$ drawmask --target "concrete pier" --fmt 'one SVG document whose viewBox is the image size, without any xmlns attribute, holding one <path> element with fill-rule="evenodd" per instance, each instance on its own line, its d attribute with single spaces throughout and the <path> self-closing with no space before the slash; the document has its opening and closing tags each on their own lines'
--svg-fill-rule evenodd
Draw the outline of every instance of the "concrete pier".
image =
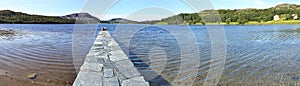
<svg viewBox="0 0 300 86">
<path fill-rule="evenodd" d="M 131 61 L 122 50 L 118 43 L 113 39 L 108 31 L 101 31 L 97 37 L 96 40 L 93 45 L 85 59 L 83 64 L 80 68 L 80 70 L 75 81 L 74 80 L 73 86 L 149 86 L 149 84 L 135 67 Z"/>
</svg>

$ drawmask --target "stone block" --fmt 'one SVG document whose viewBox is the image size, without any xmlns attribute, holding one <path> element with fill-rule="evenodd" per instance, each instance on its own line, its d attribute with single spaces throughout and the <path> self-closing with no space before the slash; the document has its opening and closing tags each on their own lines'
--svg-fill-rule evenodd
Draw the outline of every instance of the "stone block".
<svg viewBox="0 0 300 86">
<path fill-rule="evenodd" d="M 104 86 L 120 86 L 119 82 L 117 78 L 118 77 L 113 77 L 111 78 L 104 78 Z"/>
<path fill-rule="evenodd" d="M 103 44 L 104 43 L 100 41 L 96 41 L 95 43 L 94 41 L 94 46 L 102 46 Z"/>
<path fill-rule="evenodd" d="M 120 50 L 122 49 L 118 46 L 109 46 L 109 51 L 113 51 Z"/>
<path fill-rule="evenodd" d="M 137 77 L 131 78 L 132 80 L 139 81 L 145 81 L 144 77 L 143 76 L 139 76 Z"/>
<path fill-rule="evenodd" d="M 92 63 L 88 62 L 83 62 L 85 63 L 81 66 L 80 71 L 86 71 L 97 72 L 101 72 L 103 68 L 103 64 L 96 63 L 90 62 Z"/>
<path fill-rule="evenodd" d="M 130 60 L 126 59 L 128 60 L 123 60 L 115 62 L 115 63 L 118 69 L 119 68 L 132 67 L 134 67 L 134 64 L 130 61 L 132 60 Z"/>
<path fill-rule="evenodd" d="M 108 59 L 108 57 L 107 56 L 99 55 L 95 55 L 96 58 L 101 58 Z"/>
<path fill-rule="evenodd" d="M 119 46 L 117 42 L 113 40 L 109 43 L 108 42 L 108 46 Z"/>
<path fill-rule="evenodd" d="M 109 78 L 114 77 L 114 73 L 113 69 L 104 69 L 104 76 L 105 78 Z"/>
<path fill-rule="evenodd" d="M 103 49 L 103 46 L 95 46 L 91 48 L 92 50 L 99 51 Z"/>
<path fill-rule="evenodd" d="M 74 83 L 73 82 L 73 86 L 102 86 L 103 82 L 102 83 L 103 77 L 102 73 L 98 72 L 92 72 L 84 71 L 80 71 L 78 74 L 76 79 Z"/>
<path fill-rule="evenodd" d="M 118 68 L 118 69 L 117 73 L 119 74 L 117 74 L 119 78 L 121 81 L 132 78 L 139 76 L 141 76 L 140 72 L 134 67 L 126 67 L 124 68 Z"/>
<path fill-rule="evenodd" d="M 121 86 L 150 86 L 150 84 L 144 80 L 145 79 L 141 76 L 139 77 L 137 77 L 125 80 L 122 82 Z"/>
<path fill-rule="evenodd" d="M 117 68 L 114 62 L 108 61 L 104 64 L 104 66 L 105 68 L 110 69 L 116 69 Z"/>
<path fill-rule="evenodd" d="M 84 62 L 95 63 L 104 64 L 105 62 L 104 63 L 105 56 L 90 56 L 85 58 Z"/>
<path fill-rule="evenodd" d="M 105 64 L 104 58 L 97 58 L 97 63 L 101 64 Z"/>
<path fill-rule="evenodd" d="M 84 61 L 85 62 L 95 62 L 96 63 L 97 62 L 97 58 L 94 56 L 87 56 Z"/>
<path fill-rule="evenodd" d="M 129 59 L 122 50 L 116 50 L 118 51 L 113 51 L 109 52 L 112 54 L 109 56 L 110 60 L 114 61 L 118 61 L 122 60 Z"/>
</svg>

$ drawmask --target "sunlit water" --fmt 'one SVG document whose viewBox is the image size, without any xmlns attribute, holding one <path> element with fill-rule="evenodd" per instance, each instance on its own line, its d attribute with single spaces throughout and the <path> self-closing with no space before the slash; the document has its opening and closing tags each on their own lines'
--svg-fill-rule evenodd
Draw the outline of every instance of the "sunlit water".
<svg viewBox="0 0 300 86">
<path fill-rule="evenodd" d="M 207 76 L 209 68 L 212 63 L 218 64 L 222 62 L 211 62 L 211 37 L 215 37 L 222 36 L 222 34 L 214 34 L 210 33 L 205 26 L 173 26 L 163 25 L 159 26 L 145 25 L 99 25 L 99 27 L 107 27 L 121 46 L 123 50 L 131 59 L 139 70 L 152 85 L 175 85 L 182 82 L 193 80 L 193 85 L 203 85 Z M 78 59 L 83 59 L 90 47 L 96 34 L 95 29 L 86 25 L 81 25 L 80 29 L 74 29 L 75 25 L 0 25 L 1 29 L 11 29 L 20 31 L 22 35 L 7 39 L 0 39 L 0 69 L 9 72 L 8 76 L 0 76 L 0 85 L 15 85 L 5 83 L 10 82 L 24 84 L 29 85 L 71 85 L 76 76 L 74 64 L 78 66 L 82 60 L 77 61 Z M 285 32 L 284 30 L 300 28 L 300 25 L 268 25 L 266 26 L 224 26 L 226 42 L 226 59 L 223 72 L 219 82 L 220 85 L 299 85 L 300 75 L 299 67 L 300 59 L 300 33 L 291 31 Z M 27 75 L 32 73 L 37 73 L 40 75 L 34 80 L 26 79 Z M 75 47 L 73 45 L 72 40 L 76 40 Z M 74 31 L 77 32 L 74 38 Z"/>
</svg>

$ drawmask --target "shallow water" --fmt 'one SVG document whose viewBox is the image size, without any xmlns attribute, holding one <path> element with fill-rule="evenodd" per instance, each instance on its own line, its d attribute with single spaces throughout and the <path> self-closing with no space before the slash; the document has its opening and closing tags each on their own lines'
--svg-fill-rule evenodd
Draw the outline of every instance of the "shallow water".
<svg viewBox="0 0 300 86">
<path fill-rule="evenodd" d="M 82 61 L 78 61 L 78 59 L 73 58 L 72 51 L 72 40 L 74 25 L 46 25 L 40 24 L 36 25 L 26 24 L 4 24 L 0 26 L 0 28 L 5 29 L 11 30 L 15 30 L 19 33 L 13 37 L 6 37 L 0 38 L 0 66 L 0 70 L 8 71 L 6 75 L 0 75 L 0 86 L 11 86 L 18 85 L 22 86 L 43 85 L 58 85 L 62 86 L 71 85 L 76 77 L 76 73 L 74 65 L 77 65 L 73 62 L 78 62 L 77 66 L 82 63 Z M 76 46 L 77 50 L 82 52 L 77 52 L 76 57 L 81 57 L 82 60 L 88 51 L 90 46 L 93 41 L 94 34 L 89 34 L 91 35 L 77 36 L 75 37 L 83 37 L 77 39 L 84 39 L 80 46 Z M 33 73 L 39 74 L 37 78 L 32 80 L 27 78 L 28 74 L 29 75 Z M 91 32 L 86 32 L 82 29 L 81 34 L 88 34 Z"/>
<path fill-rule="evenodd" d="M 94 39 L 98 27 L 108 27 L 113 36 L 125 52 L 132 60 L 139 70 L 152 85 L 181 85 L 185 83 L 196 85 L 203 85 L 208 75 L 211 64 L 218 65 L 224 63 L 224 70 L 219 70 L 222 74 L 218 84 L 223 85 L 299 85 L 300 75 L 299 69 L 300 55 L 299 51 L 300 43 L 300 35 L 297 31 L 293 32 L 293 29 L 300 28 L 300 25 L 277 25 L 255 26 L 231 26 L 217 27 L 224 28 L 225 36 L 211 32 L 204 26 L 177 26 L 161 25 L 157 26 L 147 25 L 59 25 L 23 25 L 3 24 L 0 28 L 18 30 L 22 35 L 7 39 L 0 39 L 0 85 L 20 85 L 24 86 L 41 85 L 71 85 L 76 76 L 76 70 L 80 66 Z M 226 38 L 225 42 L 220 44 L 226 44 L 226 49 L 216 45 L 217 53 L 212 48 L 217 43 L 211 43 L 214 37 L 222 39 L 221 35 Z M 33 80 L 27 79 L 27 75 L 32 73 L 37 73 L 38 77 Z M 227 57 L 224 62 L 217 58 L 212 59 L 212 52 L 221 57 Z M 222 51 L 226 52 L 226 55 L 221 54 Z"/>
</svg>

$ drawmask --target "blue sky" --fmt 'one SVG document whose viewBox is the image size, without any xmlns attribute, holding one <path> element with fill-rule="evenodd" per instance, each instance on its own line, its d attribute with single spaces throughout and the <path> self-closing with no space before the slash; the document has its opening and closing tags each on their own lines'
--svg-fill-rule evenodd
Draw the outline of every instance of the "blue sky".
<svg viewBox="0 0 300 86">
<path fill-rule="evenodd" d="M 196 12 L 190 6 L 190 5 L 185 3 L 181 0 L 120 0 L 111 7 L 112 8 L 105 13 L 90 12 L 93 11 L 97 11 L 101 10 L 101 6 L 105 6 L 106 3 L 101 3 L 108 0 L 0 0 L 0 10 L 7 10 L 5 9 L 33 14 L 48 15 L 59 16 L 79 12 L 88 12 L 101 19 L 105 20 L 118 17 L 122 18 L 126 18 L 140 21 L 145 20 L 158 19 L 172 15 L 180 13 L 189 13 Z M 212 4 L 203 3 L 199 3 L 199 5 L 209 5 L 208 9 L 232 9 L 255 8 L 266 8 L 274 6 L 278 4 L 285 3 L 300 4 L 300 0 L 200 0 L 206 2 L 210 1 Z M 85 7 L 89 9 L 81 9 Z M 92 2 L 87 4 L 87 1 Z M 90 8 L 86 7 L 90 5 Z"/>
</svg>

